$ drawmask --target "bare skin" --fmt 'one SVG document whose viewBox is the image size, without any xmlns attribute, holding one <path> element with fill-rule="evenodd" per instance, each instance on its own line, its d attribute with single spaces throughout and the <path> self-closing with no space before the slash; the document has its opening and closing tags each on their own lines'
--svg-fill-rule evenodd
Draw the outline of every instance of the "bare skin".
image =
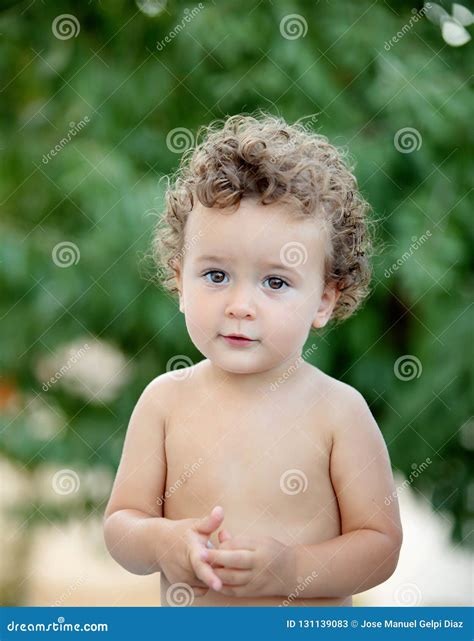
<svg viewBox="0 0 474 641">
<path fill-rule="evenodd" d="M 197 468 L 190 478 L 166 501 L 166 517 L 177 519 L 208 512 L 217 504 L 225 510 L 224 528 L 234 536 L 269 535 L 288 545 L 315 542 L 340 534 L 340 522 L 336 498 L 327 474 L 331 441 L 328 423 L 322 431 L 314 409 L 307 406 L 318 398 L 309 385 L 283 402 L 280 396 L 277 402 L 271 392 L 265 403 L 260 393 L 255 393 L 252 399 L 232 392 L 230 387 L 223 385 L 218 395 L 206 393 L 209 361 L 202 361 L 188 379 L 179 382 L 179 401 L 171 413 L 167 426 L 166 447 L 168 466 L 168 483 L 170 488 L 184 472 L 186 463 L 189 469 Z M 192 604 L 201 606 L 236 605 L 280 605 L 285 596 L 263 597 L 256 599 L 232 598 L 210 590 Z M 344 599 L 296 599 L 291 605 L 351 605 L 349 597 Z M 300 469 L 308 480 L 308 490 L 292 494 L 282 491 L 287 473 L 288 492 L 296 491 L 299 483 L 304 483 L 304 477 L 294 473 L 292 486 L 290 469 Z M 170 585 L 166 577 L 161 575 L 162 600 Z M 209 538 L 215 548 L 221 547 L 215 530 Z M 301 369 L 311 372 L 314 386 L 317 370 L 304 364 Z M 293 389 L 297 381 L 286 384 Z"/>
<path fill-rule="evenodd" d="M 178 604 L 178 592 L 192 606 L 351 605 L 352 596 L 386 580 L 395 570 L 401 543 L 401 527 L 389 458 L 382 435 L 364 399 L 356 390 L 303 361 L 301 355 L 310 327 L 319 329 L 328 323 L 340 292 L 323 278 L 327 238 L 323 227 L 312 219 L 300 220 L 282 204 L 262 205 L 244 198 L 235 212 L 223 212 L 198 206 L 185 224 L 189 240 L 181 267 L 176 270 L 181 309 L 192 341 L 206 359 L 189 368 L 161 375 L 146 387 L 132 414 L 120 464 L 105 516 L 105 539 L 111 555 L 129 571 L 142 574 L 160 571 L 162 605 Z M 238 332 L 252 340 L 244 346 L 224 338 Z"/>
<path fill-rule="evenodd" d="M 229 595 L 228 568 L 209 557 L 236 541 L 271 537 L 286 548 L 332 540 L 342 533 L 340 509 L 331 477 L 331 453 L 335 437 L 340 439 L 343 414 L 337 410 L 349 388 L 306 363 L 300 364 L 286 383 L 285 394 L 263 396 L 261 388 L 251 397 L 224 383 L 215 388 L 212 364 L 206 360 L 189 369 L 187 375 L 178 381 L 168 373 L 153 381 L 143 403 L 151 424 L 157 420 L 157 408 L 168 407 L 161 440 L 133 437 L 134 420 L 142 417 L 139 411 L 132 420 L 131 433 L 106 514 L 113 517 L 121 507 L 133 505 L 148 515 L 165 517 L 175 526 L 154 550 L 149 571 L 161 570 L 161 605 L 169 605 L 168 597 L 177 583 L 186 583 L 193 594 L 188 600 L 191 606 L 277 606 L 281 604 L 295 606 L 352 605 L 351 595 L 307 598 L 304 590 L 285 603 L 292 591 L 288 584 L 288 570 L 296 572 L 293 556 L 281 558 L 273 568 L 274 595 L 243 597 Z M 379 482 L 386 485 L 383 492 L 390 496 L 393 488 L 385 460 L 379 460 Z M 386 509 L 397 524 L 398 507 L 393 505 Z M 293 583 L 299 583 L 305 576 L 292 576 Z M 350 522 L 351 516 L 346 508 L 344 518 Z M 374 512 L 368 499 L 368 515 Z M 146 547 L 146 536 L 138 545 Z M 207 539 L 215 549 L 207 550 Z M 363 489 L 370 497 L 371 487 Z M 359 500 L 355 495 L 352 504 L 357 505 Z"/>
</svg>

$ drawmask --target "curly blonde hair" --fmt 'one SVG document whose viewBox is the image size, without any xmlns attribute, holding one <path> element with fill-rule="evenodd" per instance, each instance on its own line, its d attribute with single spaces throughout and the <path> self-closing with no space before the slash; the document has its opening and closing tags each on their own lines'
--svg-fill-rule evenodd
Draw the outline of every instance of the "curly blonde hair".
<svg viewBox="0 0 474 641">
<path fill-rule="evenodd" d="M 325 283 L 333 282 L 341 292 L 330 320 L 342 320 L 354 313 L 368 293 L 371 276 L 370 254 L 372 246 L 367 215 L 370 207 L 361 195 L 351 166 L 346 161 L 347 153 L 329 143 L 327 137 L 315 133 L 299 122 L 290 125 L 280 117 L 260 112 L 256 115 L 237 115 L 213 122 L 199 131 L 205 133 L 201 142 L 184 154 L 180 166 L 165 192 L 165 210 L 154 231 L 153 248 L 154 258 L 159 268 L 162 286 L 174 295 L 178 292 L 174 268 L 180 262 L 185 250 L 184 243 L 186 220 L 197 200 L 207 207 L 225 208 L 236 205 L 245 197 L 257 198 L 259 204 L 264 205 L 279 202 L 298 206 L 298 213 L 322 220 L 329 233 L 329 245 L 325 262 Z"/>
</svg>

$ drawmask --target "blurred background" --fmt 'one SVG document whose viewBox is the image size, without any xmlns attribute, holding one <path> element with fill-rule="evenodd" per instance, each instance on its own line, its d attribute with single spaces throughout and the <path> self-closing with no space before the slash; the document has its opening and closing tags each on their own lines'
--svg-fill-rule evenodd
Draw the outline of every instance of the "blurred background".
<svg viewBox="0 0 474 641">
<path fill-rule="evenodd" d="M 227 115 L 263 109 L 322 133 L 351 152 L 361 188 L 379 222 L 373 293 L 357 316 L 319 336 L 307 359 L 326 372 L 356 387 L 367 399 L 385 437 L 393 464 L 405 535 L 399 568 L 387 582 L 353 599 L 359 605 L 467 605 L 472 603 L 472 541 L 474 498 L 472 455 L 474 449 L 472 327 L 472 178 L 474 174 L 471 14 L 467 7 L 445 3 L 428 8 L 417 2 L 216 1 L 190 4 L 177 0 L 58 2 L 0 0 L 0 153 L 0 307 L 1 329 L 0 378 L 0 527 L 3 552 L 0 561 L 0 601 L 2 605 L 159 605 L 159 575 L 143 577 L 126 573 L 108 556 L 102 537 L 102 517 L 117 466 L 130 413 L 146 383 L 168 368 L 197 362 L 203 358 L 190 341 L 175 301 L 153 282 L 150 254 L 151 231 L 161 210 L 165 178 L 177 168 L 182 154 L 196 143 L 199 126 Z"/>
</svg>

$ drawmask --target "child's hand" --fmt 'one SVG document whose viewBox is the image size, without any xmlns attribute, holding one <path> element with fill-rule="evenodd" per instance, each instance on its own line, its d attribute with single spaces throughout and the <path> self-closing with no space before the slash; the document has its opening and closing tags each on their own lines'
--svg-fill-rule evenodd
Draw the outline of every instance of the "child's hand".
<svg viewBox="0 0 474 641">
<path fill-rule="evenodd" d="M 227 540 L 231 538 L 229 531 L 224 529 L 218 532 L 218 539 L 220 543 L 222 543 Z M 202 597 L 206 595 L 209 591 L 208 587 L 204 588 L 198 587 L 193 588 L 195 597 Z M 220 567 L 219 565 L 215 568 Z M 201 555 L 202 557 L 202 552 Z"/>
<path fill-rule="evenodd" d="M 193 590 L 195 596 L 202 596 L 207 593 L 209 587 L 218 590 L 222 587 L 222 582 L 216 575 L 214 570 L 207 561 L 202 559 L 201 554 L 206 549 L 210 534 L 219 528 L 223 522 L 224 514 L 222 506 L 215 506 L 209 515 L 202 518 L 183 519 L 176 521 L 173 527 L 173 536 L 176 542 L 160 560 L 161 567 L 170 584 L 181 582 L 188 584 Z M 219 533 L 219 540 L 225 540 L 225 536 Z"/>
<path fill-rule="evenodd" d="M 205 549 L 204 557 L 211 564 L 216 575 L 221 580 L 223 585 L 219 593 L 230 596 L 246 597 L 286 595 L 291 590 L 295 580 L 294 556 L 292 552 L 292 548 L 271 537 L 235 537 L 223 541 L 218 549 Z"/>
</svg>

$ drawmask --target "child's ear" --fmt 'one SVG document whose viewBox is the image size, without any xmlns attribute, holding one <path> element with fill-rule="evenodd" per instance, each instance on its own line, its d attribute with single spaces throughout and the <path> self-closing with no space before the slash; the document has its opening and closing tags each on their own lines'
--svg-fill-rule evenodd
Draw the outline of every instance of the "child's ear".
<svg viewBox="0 0 474 641">
<path fill-rule="evenodd" d="M 312 323 L 312 327 L 317 328 L 321 328 L 325 326 L 331 317 L 333 311 L 340 296 L 341 292 L 333 281 L 325 286 L 317 312 Z"/>
<path fill-rule="evenodd" d="M 182 313 L 184 313 L 184 306 L 182 292 L 182 276 L 181 267 L 182 266 L 178 265 L 174 267 L 175 277 L 178 290 L 179 300 L 179 308 Z"/>
</svg>

